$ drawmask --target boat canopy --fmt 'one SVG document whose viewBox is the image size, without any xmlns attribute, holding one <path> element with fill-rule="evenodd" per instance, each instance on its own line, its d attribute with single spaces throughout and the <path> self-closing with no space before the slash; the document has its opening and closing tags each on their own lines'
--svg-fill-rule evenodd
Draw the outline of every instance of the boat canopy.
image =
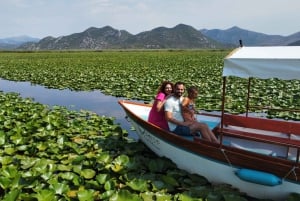
<svg viewBox="0 0 300 201">
<path fill-rule="evenodd" d="M 224 60 L 223 76 L 233 76 L 245 78 L 254 77 L 264 79 L 273 78 L 277 78 L 285 80 L 300 79 L 300 46 L 267 46 L 265 47 L 241 47 L 236 49 L 229 54 Z"/>
</svg>

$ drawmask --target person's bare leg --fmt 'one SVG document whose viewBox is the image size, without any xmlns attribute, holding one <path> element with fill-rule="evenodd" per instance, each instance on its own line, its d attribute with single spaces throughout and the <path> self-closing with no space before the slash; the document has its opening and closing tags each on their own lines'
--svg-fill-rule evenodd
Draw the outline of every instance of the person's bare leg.
<svg viewBox="0 0 300 201">
<path fill-rule="evenodd" d="M 219 141 L 216 137 L 214 133 L 210 130 L 208 126 L 205 124 L 207 128 L 206 129 L 207 132 L 210 137 L 212 142 L 220 143 L 219 142 Z"/>
<path fill-rule="evenodd" d="M 195 133 L 199 131 L 200 131 L 203 138 L 203 139 L 213 142 L 219 143 L 218 139 L 216 138 L 214 134 L 209 128 L 207 125 L 208 124 L 197 122 L 195 121 L 194 123 L 190 125 L 190 127 L 191 133 Z"/>
</svg>

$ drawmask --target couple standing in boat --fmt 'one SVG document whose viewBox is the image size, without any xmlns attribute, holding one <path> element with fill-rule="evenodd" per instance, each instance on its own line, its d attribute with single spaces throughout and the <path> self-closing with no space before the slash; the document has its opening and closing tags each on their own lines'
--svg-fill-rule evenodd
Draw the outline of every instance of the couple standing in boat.
<svg viewBox="0 0 300 201">
<path fill-rule="evenodd" d="M 219 143 L 217 139 L 214 134 L 205 123 L 198 122 L 194 116 L 196 111 L 194 106 L 198 93 L 197 87 L 190 87 L 188 90 L 188 97 L 183 97 L 185 87 L 183 82 L 178 82 L 174 85 L 170 81 L 166 81 L 162 83 L 159 89 L 152 107 L 150 111 L 148 121 L 162 128 L 170 131 L 178 135 L 187 136 L 194 135 L 199 132 L 200 132 L 203 139 L 214 142 Z"/>
</svg>

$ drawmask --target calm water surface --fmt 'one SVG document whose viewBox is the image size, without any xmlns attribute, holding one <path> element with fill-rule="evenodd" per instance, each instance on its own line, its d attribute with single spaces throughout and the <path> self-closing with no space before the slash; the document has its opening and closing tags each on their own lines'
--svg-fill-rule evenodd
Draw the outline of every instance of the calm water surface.
<svg viewBox="0 0 300 201">
<path fill-rule="evenodd" d="M 33 85 L 29 82 L 19 82 L 11 81 L 0 79 L 0 91 L 7 92 L 14 92 L 19 93 L 21 97 L 26 98 L 30 97 L 34 99 L 34 101 L 51 106 L 57 105 L 66 107 L 71 110 L 87 110 L 92 111 L 96 113 L 101 116 L 115 117 L 115 122 L 121 125 L 123 129 L 125 129 L 129 132 L 129 136 L 133 138 L 137 139 L 136 134 L 130 130 L 130 125 L 125 118 L 125 113 L 121 107 L 118 103 L 119 98 L 111 96 L 105 95 L 99 91 L 80 91 L 78 92 L 67 90 L 48 89 L 42 86 L 38 85 Z"/>
</svg>

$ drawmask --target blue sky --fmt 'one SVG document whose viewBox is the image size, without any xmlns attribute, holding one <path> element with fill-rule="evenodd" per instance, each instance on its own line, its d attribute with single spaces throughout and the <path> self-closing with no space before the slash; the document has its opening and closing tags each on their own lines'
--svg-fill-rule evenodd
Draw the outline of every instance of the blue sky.
<svg viewBox="0 0 300 201">
<path fill-rule="evenodd" d="M 300 31 L 299 21 L 300 17 L 300 0 L 0 0 L 0 38 L 12 37 L 23 35 L 40 38 L 48 36 L 56 37 L 81 32 L 90 27 L 95 27 L 100 28 L 104 26 L 109 25 L 116 29 L 126 30 L 133 34 L 135 34 L 161 26 L 171 28 L 181 23 L 190 25 L 197 29 L 227 29 L 233 26 L 237 26 L 241 28 L 266 34 L 281 35 L 285 36 L 293 34 Z"/>
</svg>

